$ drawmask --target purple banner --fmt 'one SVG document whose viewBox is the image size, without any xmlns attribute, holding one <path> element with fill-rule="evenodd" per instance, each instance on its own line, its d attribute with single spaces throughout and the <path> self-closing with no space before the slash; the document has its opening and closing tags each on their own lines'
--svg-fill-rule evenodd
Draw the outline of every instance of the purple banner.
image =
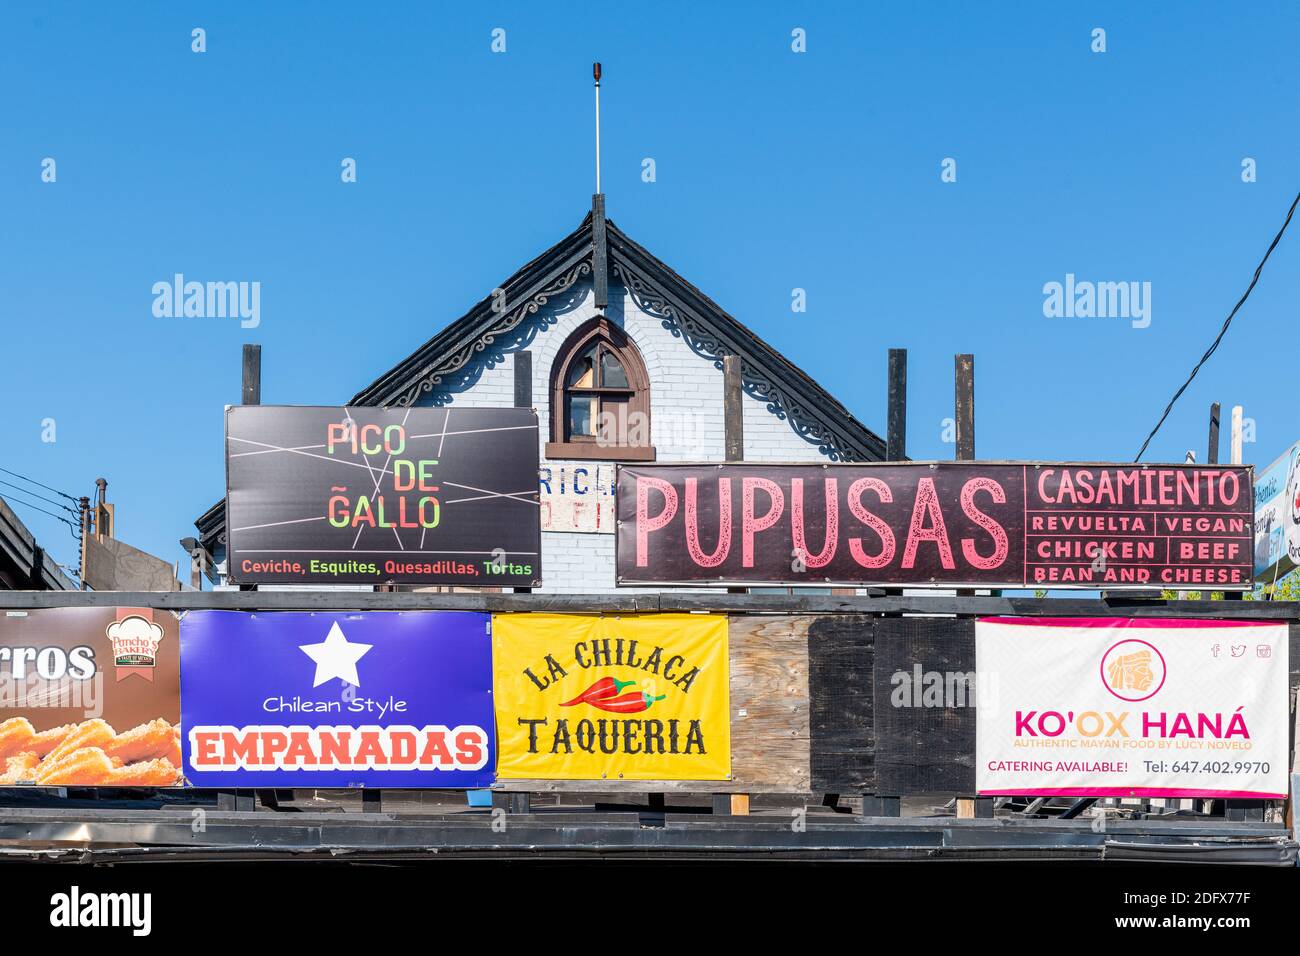
<svg viewBox="0 0 1300 956">
<path fill-rule="evenodd" d="M 495 751 L 489 615 L 464 612 L 262 613 L 191 611 L 181 620 L 181 690 L 185 777 L 188 785 L 200 787 L 299 787 L 472 788 L 490 785 L 494 777 Z"/>
</svg>

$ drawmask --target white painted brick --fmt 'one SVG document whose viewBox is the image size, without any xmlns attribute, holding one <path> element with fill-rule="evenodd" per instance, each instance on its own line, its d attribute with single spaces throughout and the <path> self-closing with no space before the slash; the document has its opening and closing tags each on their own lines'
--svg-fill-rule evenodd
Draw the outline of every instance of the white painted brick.
<svg viewBox="0 0 1300 956">
<path fill-rule="evenodd" d="M 724 460 L 723 373 L 712 362 L 693 353 L 685 342 L 664 328 L 660 319 L 642 312 L 619 285 L 611 285 L 607 317 L 622 328 L 639 351 L 651 381 L 651 439 L 659 462 L 720 461 Z M 665 590 L 657 588 L 615 588 L 614 535 L 549 532 L 542 534 L 543 592 L 562 593 Z M 545 464 L 544 443 L 549 440 L 550 375 L 559 350 L 572 331 L 597 315 L 589 284 L 576 305 L 549 304 L 539 312 L 550 325 L 537 333 L 529 347 L 533 354 L 533 398 L 541 426 L 539 453 Z M 746 396 L 743 407 L 746 460 L 825 462 L 816 445 L 801 439 L 788 422 L 770 413 L 762 401 Z M 514 356 L 508 355 L 492 369 L 485 369 L 473 387 L 450 396 L 451 407 L 500 407 L 513 405 Z"/>
</svg>

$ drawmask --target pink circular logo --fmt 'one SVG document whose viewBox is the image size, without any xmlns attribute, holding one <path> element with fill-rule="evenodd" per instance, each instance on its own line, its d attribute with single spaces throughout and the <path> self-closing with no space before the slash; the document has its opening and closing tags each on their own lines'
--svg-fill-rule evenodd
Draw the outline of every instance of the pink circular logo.
<svg viewBox="0 0 1300 956">
<path fill-rule="evenodd" d="M 1131 702 L 1143 701 L 1152 697 L 1162 688 L 1167 675 L 1165 660 L 1157 648 L 1145 640 L 1131 638 L 1117 642 L 1106 651 L 1101 660 L 1100 673 L 1103 684 L 1110 693 L 1120 699 Z"/>
</svg>

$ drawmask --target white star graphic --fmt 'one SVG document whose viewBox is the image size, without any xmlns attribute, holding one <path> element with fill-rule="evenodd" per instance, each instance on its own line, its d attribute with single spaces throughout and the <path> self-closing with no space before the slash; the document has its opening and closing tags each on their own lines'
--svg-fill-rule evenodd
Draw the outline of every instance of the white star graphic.
<svg viewBox="0 0 1300 956">
<path fill-rule="evenodd" d="M 336 677 L 348 684 L 360 686 L 356 663 L 374 646 L 360 643 L 348 643 L 338 623 L 334 622 L 324 642 L 315 644 L 300 645 L 300 649 L 316 663 L 313 688 Z"/>
</svg>

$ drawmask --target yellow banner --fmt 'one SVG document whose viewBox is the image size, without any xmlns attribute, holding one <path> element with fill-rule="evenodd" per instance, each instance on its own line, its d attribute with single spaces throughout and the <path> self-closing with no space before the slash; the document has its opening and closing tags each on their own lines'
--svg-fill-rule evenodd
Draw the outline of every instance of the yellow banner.
<svg viewBox="0 0 1300 956">
<path fill-rule="evenodd" d="M 727 619 L 719 615 L 675 614 L 605 616 L 524 613 L 493 615 L 493 668 L 498 745 L 497 776 L 502 779 L 629 780 L 726 780 L 730 774 L 729 669 Z"/>
</svg>

